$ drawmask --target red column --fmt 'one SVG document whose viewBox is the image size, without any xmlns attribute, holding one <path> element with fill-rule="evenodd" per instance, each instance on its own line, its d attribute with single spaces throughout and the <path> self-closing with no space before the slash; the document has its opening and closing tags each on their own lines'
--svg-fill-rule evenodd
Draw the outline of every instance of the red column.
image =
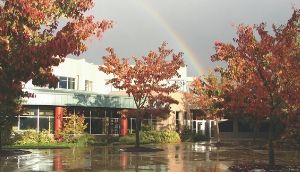
<svg viewBox="0 0 300 172">
<path fill-rule="evenodd" d="M 120 120 L 120 136 L 124 136 L 127 135 L 128 131 L 128 122 L 127 118 L 125 114 L 122 114 Z"/>
<path fill-rule="evenodd" d="M 62 129 L 63 125 L 63 116 L 64 108 L 62 107 L 55 107 L 55 118 L 54 125 L 55 123 L 54 129 L 55 139 L 59 140 L 61 139 L 59 135 L 59 134 Z"/>
</svg>

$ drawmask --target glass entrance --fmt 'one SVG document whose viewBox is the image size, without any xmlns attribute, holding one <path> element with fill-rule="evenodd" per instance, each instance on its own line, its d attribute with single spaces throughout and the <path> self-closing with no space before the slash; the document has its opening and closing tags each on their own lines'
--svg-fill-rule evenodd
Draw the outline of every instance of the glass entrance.
<svg viewBox="0 0 300 172">
<path fill-rule="evenodd" d="M 212 127 L 211 123 L 214 121 L 210 120 L 193 120 L 193 123 L 192 128 L 193 132 L 205 135 L 207 138 L 211 138 L 212 136 Z"/>
</svg>

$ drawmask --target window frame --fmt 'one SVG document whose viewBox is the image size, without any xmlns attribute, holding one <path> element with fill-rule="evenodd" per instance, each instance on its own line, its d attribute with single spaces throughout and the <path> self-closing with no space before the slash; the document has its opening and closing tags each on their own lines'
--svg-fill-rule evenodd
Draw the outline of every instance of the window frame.
<svg viewBox="0 0 300 172">
<path fill-rule="evenodd" d="M 75 90 L 75 83 L 76 79 L 73 77 L 59 76 L 57 77 L 59 80 L 57 84 L 57 88 L 62 89 L 68 89 Z M 64 84 L 65 86 L 66 87 L 62 87 L 63 83 L 62 85 L 61 83 L 65 82 Z"/>
</svg>

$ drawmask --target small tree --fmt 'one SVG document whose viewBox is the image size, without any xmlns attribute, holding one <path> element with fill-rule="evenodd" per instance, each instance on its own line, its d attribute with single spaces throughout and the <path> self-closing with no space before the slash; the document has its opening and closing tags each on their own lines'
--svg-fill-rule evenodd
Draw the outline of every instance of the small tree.
<svg viewBox="0 0 300 172">
<path fill-rule="evenodd" d="M 83 115 L 69 114 L 65 117 L 63 128 L 60 134 L 62 135 L 62 139 L 68 142 L 71 142 L 77 139 L 78 135 L 84 134 L 84 130 L 87 128 L 87 124 L 84 121 L 84 117 Z"/>
<path fill-rule="evenodd" d="M 249 26 L 239 25 L 237 29 L 237 38 L 234 40 L 236 44 L 227 44 L 216 41 L 216 54 L 212 56 L 212 61 L 226 61 L 227 67 L 218 69 L 223 77 L 228 78 L 231 82 L 232 88 L 228 91 L 230 99 L 226 106 L 233 109 L 242 107 L 249 114 L 261 115 L 261 119 L 269 119 L 269 165 L 275 165 L 273 142 L 274 138 L 274 127 L 279 123 L 278 119 L 285 121 L 288 128 L 295 126 L 290 124 L 299 123 L 300 83 L 300 59 L 299 61 L 300 48 L 298 44 L 298 34 L 300 14 L 300 10 L 295 10 L 292 16 L 285 25 L 279 27 L 273 26 L 274 34 L 269 34 L 265 28 L 265 23 L 253 27 Z M 257 32 L 257 37 L 254 31 L 255 29 Z"/>
<path fill-rule="evenodd" d="M 172 50 L 166 48 L 166 43 L 164 43 L 159 47 L 158 52 L 150 51 L 147 56 L 143 56 L 141 59 L 133 58 L 135 65 L 130 65 L 128 59 L 126 58 L 121 59 L 117 56 L 112 48 L 108 48 L 107 50 L 109 54 L 103 57 L 104 61 L 104 65 L 100 66 L 99 70 L 107 74 L 112 74 L 113 78 L 108 81 L 107 84 L 112 84 L 116 88 L 123 90 L 125 90 L 128 95 L 133 97 L 137 109 L 136 112 L 136 147 L 140 147 L 140 142 L 139 133 L 142 119 L 143 119 L 146 111 L 158 109 L 170 111 L 170 104 L 178 102 L 168 95 L 174 92 L 179 88 L 177 84 L 167 84 L 166 80 L 170 79 L 175 76 L 180 77 L 178 69 L 184 65 L 182 57 L 183 53 L 174 54 Z M 172 54 L 172 59 L 168 60 L 166 58 Z M 156 113 L 156 115 L 161 115 L 161 113 Z"/>
<path fill-rule="evenodd" d="M 212 73 L 211 73 L 206 76 L 205 76 L 203 80 L 199 78 L 194 79 L 194 80 L 191 85 L 190 92 L 184 94 L 185 101 L 189 103 L 192 107 L 200 109 L 205 112 L 205 116 L 204 118 L 208 119 L 212 119 L 216 121 L 216 127 L 217 143 L 221 142 L 220 141 L 219 126 L 219 122 L 223 117 L 223 111 L 222 102 L 223 104 L 222 90 L 225 82 L 220 80 Z"/>
</svg>

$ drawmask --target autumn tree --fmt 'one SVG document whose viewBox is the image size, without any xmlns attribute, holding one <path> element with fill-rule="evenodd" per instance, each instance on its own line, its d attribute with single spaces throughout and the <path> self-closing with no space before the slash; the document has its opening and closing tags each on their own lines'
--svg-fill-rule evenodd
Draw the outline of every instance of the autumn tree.
<svg viewBox="0 0 300 172">
<path fill-rule="evenodd" d="M 278 124 L 279 120 L 284 121 L 288 128 L 294 126 L 299 126 L 300 76 L 300 48 L 297 43 L 299 23 L 300 11 L 295 9 L 292 16 L 286 24 L 278 27 L 273 26 L 273 33 L 268 32 L 264 23 L 252 26 L 240 25 L 237 28 L 237 38 L 234 40 L 235 44 L 229 44 L 218 42 L 215 43 L 216 54 L 211 57 L 213 61 L 225 61 L 228 67 L 217 69 L 223 76 L 231 80 L 232 89 L 228 91 L 230 99 L 226 106 L 232 108 L 237 108 L 242 107 L 248 113 L 262 116 L 258 119 L 267 119 L 269 122 L 269 164 L 274 166 L 274 151 L 273 147 L 274 133 L 274 127 Z"/>
<path fill-rule="evenodd" d="M 18 112 L 20 103 L 20 98 L 33 95 L 22 90 L 24 84 L 31 80 L 34 85 L 43 86 L 55 87 L 58 80 L 52 73 L 52 66 L 58 66 L 65 58 L 68 54 L 79 55 L 87 49 L 84 41 L 94 34 L 100 38 L 104 31 L 112 27 L 112 22 L 104 20 L 102 21 L 95 21 L 92 16 L 87 16 L 83 14 L 94 6 L 92 0 L 1 0 L 0 3 L 0 93 L 0 121 L 1 131 L 8 127 L 10 122 Z"/>
<path fill-rule="evenodd" d="M 217 143 L 220 143 L 219 125 L 219 121 L 223 118 L 224 114 L 222 105 L 224 100 L 222 94 L 223 86 L 224 88 L 226 82 L 222 80 L 212 73 L 207 74 L 209 75 L 203 77 L 203 79 L 199 77 L 200 78 L 195 78 L 191 84 L 190 88 L 190 92 L 188 92 L 184 94 L 184 98 L 186 102 L 189 102 L 189 106 L 193 108 L 202 110 L 204 113 L 203 119 L 210 119 L 215 120 L 216 124 L 216 131 Z"/>
<path fill-rule="evenodd" d="M 167 49 L 165 42 L 158 48 L 158 52 L 151 51 L 145 56 L 138 58 L 133 57 L 134 65 L 129 65 L 129 58 L 119 58 L 112 48 L 107 48 L 108 54 L 109 55 L 103 56 L 104 64 L 98 68 L 106 74 L 111 74 L 114 76 L 105 84 L 109 84 L 121 90 L 125 90 L 128 95 L 133 97 L 136 107 L 136 147 L 139 147 L 140 143 L 139 135 L 140 127 L 146 111 L 159 109 L 164 110 L 169 110 L 172 103 L 177 103 L 177 101 L 168 94 L 175 92 L 179 87 L 175 84 L 167 84 L 166 80 L 170 79 L 175 76 L 180 77 L 178 69 L 184 65 L 182 57 L 183 53 L 173 53 L 173 50 Z M 171 55 L 172 59 L 167 59 Z M 156 113 L 158 116 L 160 113 Z"/>
</svg>

